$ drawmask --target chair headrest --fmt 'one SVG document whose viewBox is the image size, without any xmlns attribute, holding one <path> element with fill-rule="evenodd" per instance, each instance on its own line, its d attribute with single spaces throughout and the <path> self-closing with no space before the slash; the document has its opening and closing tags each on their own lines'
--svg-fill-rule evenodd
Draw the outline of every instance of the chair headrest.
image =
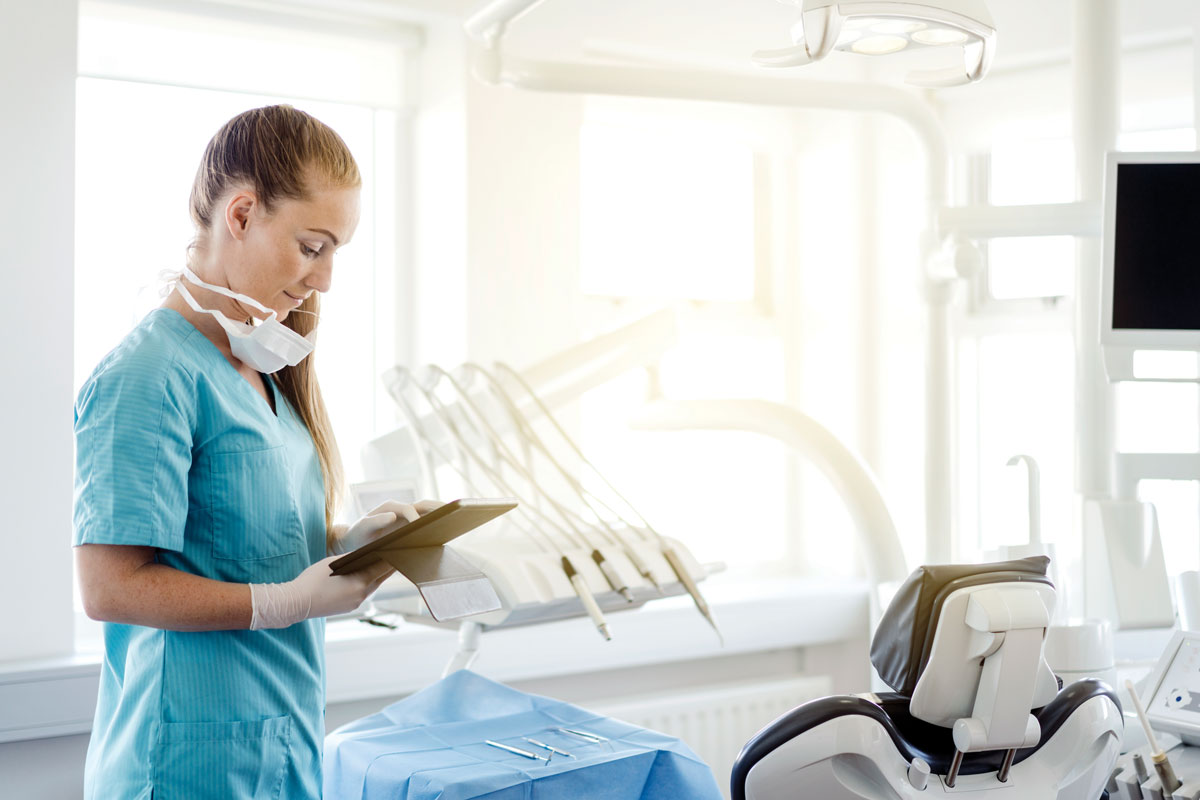
<svg viewBox="0 0 1200 800">
<path fill-rule="evenodd" d="M 1022 559 L 984 564 L 922 566 L 915 570 L 900 587 L 884 614 L 875 632 L 870 651 L 871 661 L 882 680 L 896 692 L 911 697 L 928 662 L 943 603 L 948 596 L 956 590 L 985 584 L 1035 581 L 1053 586 L 1046 576 L 1049 560 L 1044 555 Z"/>
</svg>

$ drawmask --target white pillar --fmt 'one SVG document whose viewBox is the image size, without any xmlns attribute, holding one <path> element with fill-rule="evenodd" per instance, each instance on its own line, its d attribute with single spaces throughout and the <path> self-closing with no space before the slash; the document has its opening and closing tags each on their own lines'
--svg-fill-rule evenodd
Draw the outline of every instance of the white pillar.
<svg viewBox="0 0 1200 800">
<path fill-rule="evenodd" d="M 1105 153 L 1116 148 L 1120 104 L 1119 63 L 1119 0 L 1073 0 L 1073 120 L 1077 199 L 1084 202 L 1102 201 Z M 1115 391 L 1106 378 L 1099 340 L 1101 284 L 1101 245 L 1099 237 L 1078 237 L 1075 290 L 1076 414 L 1076 443 L 1075 462 L 1076 490 L 1085 498 L 1112 496 L 1113 487 L 1113 458 L 1115 451 Z"/>
<path fill-rule="evenodd" d="M 1098 236 L 1082 236 L 1076 239 L 1075 304 L 1075 485 L 1080 501 L 1113 497 L 1115 489 L 1114 462 L 1116 442 L 1115 389 L 1107 380 L 1099 338 L 1102 261 L 1101 242 Z M 1119 0 L 1073 0 L 1073 134 L 1076 163 L 1076 197 L 1081 202 L 1098 202 L 1102 199 L 1105 151 L 1115 149 L 1120 107 L 1119 60 Z M 1094 613 L 1082 605 L 1091 571 L 1084 562 L 1097 556 L 1087 550 L 1088 532 L 1084 530 L 1082 558 L 1067 583 L 1084 586 L 1085 592 L 1074 592 L 1072 614 Z M 1077 519 L 1086 524 L 1087 516 L 1077 507 Z"/>
<path fill-rule="evenodd" d="M 76 0 L 4 3 L 0 10 L 0 30 L 7 32 L 0 53 L 0 207 L 0 269 L 8 302 L 0 319 L 0 373 L 4 376 L 0 398 L 0 496 L 4 501 L 2 541 L 6 558 L 0 589 L 0 661 L 64 654 L 73 650 L 71 523 L 73 460 L 72 423 L 73 389 L 74 138 L 77 30 Z"/>
</svg>

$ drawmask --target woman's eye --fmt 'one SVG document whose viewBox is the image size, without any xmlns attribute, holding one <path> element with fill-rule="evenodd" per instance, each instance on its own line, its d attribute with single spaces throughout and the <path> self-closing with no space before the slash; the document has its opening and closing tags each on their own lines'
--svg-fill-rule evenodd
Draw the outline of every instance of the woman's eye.
<svg viewBox="0 0 1200 800">
<path fill-rule="evenodd" d="M 320 251 L 301 243 L 300 247 L 302 254 L 306 256 L 311 258 L 319 255 Z"/>
</svg>

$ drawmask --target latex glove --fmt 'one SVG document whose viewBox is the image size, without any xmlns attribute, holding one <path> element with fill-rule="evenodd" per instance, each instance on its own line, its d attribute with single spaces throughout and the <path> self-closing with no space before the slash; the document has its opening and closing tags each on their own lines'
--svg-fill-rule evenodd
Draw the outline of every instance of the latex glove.
<svg viewBox="0 0 1200 800">
<path fill-rule="evenodd" d="M 419 513 L 413 505 L 394 501 L 387 501 L 372 509 L 353 523 L 345 532 L 335 538 L 331 548 L 331 554 L 339 555 L 348 553 L 370 542 L 387 529 L 393 526 L 398 519 L 413 521 L 419 517 Z"/>
<path fill-rule="evenodd" d="M 315 563 L 307 568 L 294 580 L 282 583 L 250 584 L 252 603 L 252 618 L 250 629 L 284 628 L 306 619 L 351 612 L 364 602 L 394 570 L 384 562 L 377 562 L 361 570 L 343 575 L 332 575 L 329 564 L 338 557 L 332 556 Z"/>
<path fill-rule="evenodd" d="M 331 554 L 343 554 L 351 552 L 375 539 L 384 531 L 393 526 L 398 519 L 410 522 L 444 504 L 431 500 L 421 500 L 411 505 L 397 501 L 385 501 L 357 520 L 343 533 L 335 538 L 332 545 Z"/>
</svg>

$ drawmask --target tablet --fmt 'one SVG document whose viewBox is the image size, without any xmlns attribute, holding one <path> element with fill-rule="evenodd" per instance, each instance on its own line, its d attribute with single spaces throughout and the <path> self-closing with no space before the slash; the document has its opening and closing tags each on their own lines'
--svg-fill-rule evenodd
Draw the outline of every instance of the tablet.
<svg viewBox="0 0 1200 800">
<path fill-rule="evenodd" d="M 388 553 L 410 549 L 443 545 L 463 534 L 515 508 L 518 502 L 512 498 L 465 498 L 449 502 L 411 522 L 399 519 L 395 526 L 367 544 L 332 562 L 330 566 L 333 574 L 343 574 L 359 570 L 381 559 Z"/>
</svg>

